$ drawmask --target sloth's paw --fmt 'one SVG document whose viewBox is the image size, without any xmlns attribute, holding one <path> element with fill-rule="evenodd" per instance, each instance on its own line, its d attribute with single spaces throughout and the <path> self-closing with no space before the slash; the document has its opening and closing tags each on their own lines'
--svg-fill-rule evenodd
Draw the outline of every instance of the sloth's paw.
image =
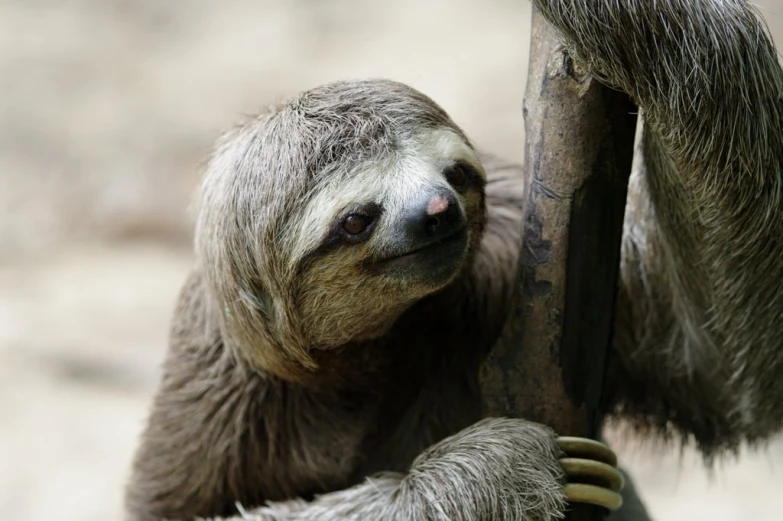
<svg viewBox="0 0 783 521">
<path fill-rule="evenodd" d="M 560 437 L 556 439 L 558 446 L 564 454 L 560 461 L 566 473 L 566 483 L 564 487 L 564 494 L 569 503 L 586 503 L 603 507 L 612 513 L 622 506 L 622 498 L 620 493 L 624 485 L 624 478 L 617 466 L 617 458 L 615 454 L 607 445 L 591 439 L 576 437 Z"/>
</svg>

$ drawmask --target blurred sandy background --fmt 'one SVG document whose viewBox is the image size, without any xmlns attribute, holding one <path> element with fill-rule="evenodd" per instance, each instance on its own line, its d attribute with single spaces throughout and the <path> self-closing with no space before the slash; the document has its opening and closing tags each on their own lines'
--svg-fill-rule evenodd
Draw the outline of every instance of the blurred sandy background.
<svg viewBox="0 0 783 521">
<path fill-rule="evenodd" d="M 0 513 L 0 520 L 104 521 L 119 518 L 124 478 L 164 351 L 173 299 L 191 263 L 187 206 L 198 175 L 198 166 L 216 135 L 238 117 L 296 91 L 342 77 L 385 76 L 410 83 L 438 100 L 479 144 L 521 161 L 523 143 L 521 109 L 528 49 L 529 3 L 524 0 L 273 1 L 243 0 L 164 2 L 152 0 L 0 0 Z M 621 451 L 653 513 L 662 520 L 780 520 L 783 503 L 783 444 L 726 464 L 710 479 L 692 454 L 655 453 L 629 442 Z M 783 0 L 761 2 L 775 34 L 783 40 Z"/>
</svg>

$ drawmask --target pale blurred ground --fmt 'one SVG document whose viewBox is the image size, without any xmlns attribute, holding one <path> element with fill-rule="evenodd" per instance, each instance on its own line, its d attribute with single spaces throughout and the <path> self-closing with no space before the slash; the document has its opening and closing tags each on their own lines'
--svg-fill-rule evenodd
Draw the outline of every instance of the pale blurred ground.
<svg viewBox="0 0 783 521">
<path fill-rule="evenodd" d="M 525 0 L 272 1 L 242 0 L 167 2 L 151 0 L 1 0 L 0 11 L 0 520 L 102 521 L 119 518 L 122 485 L 163 354 L 173 299 L 191 262 L 187 206 L 198 172 L 198 165 L 219 130 L 231 124 L 240 113 L 252 112 L 282 96 L 323 82 L 345 77 L 384 76 L 410 83 L 438 100 L 479 144 L 521 161 L 522 126 L 521 109 L 528 48 L 529 6 Z M 622 453 L 653 513 L 662 520 L 783 520 L 783 444 L 777 443 L 764 453 L 744 456 L 740 463 L 726 464 L 710 481 L 693 456 L 623 447 Z M 783 42 L 783 1 L 765 1 L 767 19 Z"/>
</svg>

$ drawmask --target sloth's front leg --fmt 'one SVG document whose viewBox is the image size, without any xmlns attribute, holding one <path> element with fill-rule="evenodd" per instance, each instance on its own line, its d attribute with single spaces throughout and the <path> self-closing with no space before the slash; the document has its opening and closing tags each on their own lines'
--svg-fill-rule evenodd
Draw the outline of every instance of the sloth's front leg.
<svg viewBox="0 0 783 521">
<path fill-rule="evenodd" d="M 569 503 L 588 503 L 604 507 L 611 512 L 620 507 L 623 476 L 617 468 L 617 457 L 605 444 L 588 439 L 557 436 L 546 426 L 520 419 L 502 418 L 487 418 L 434 445 L 419 456 L 401 483 L 392 507 L 397 519 L 515 519 L 529 521 L 549 521 L 560 518 Z"/>
<path fill-rule="evenodd" d="M 566 483 L 564 487 L 565 498 L 570 503 L 586 503 L 606 508 L 610 512 L 616 511 L 622 504 L 621 492 L 624 486 L 624 478 L 617 466 L 617 458 L 614 452 L 606 445 L 595 440 L 577 437 L 558 437 L 556 443 L 563 454 L 560 461 L 566 475 Z"/>
<path fill-rule="evenodd" d="M 521 419 L 487 418 L 433 445 L 416 458 L 407 474 L 379 474 L 352 488 L 321 495 L 311 502 L 296 500 L 272 503 L 249 512 L 242 518 L 247 521 L 311 521 L 327 519 L 331 521 L 356 521 L 368 519 L 382 519 L 390 521 L 428 520 L 433 521 L 463 521 L 479 519 L 526 521 L 551 521 L 562 518 L 568 503 L 587 503 L 602 506 L 613 512 L 622 504 L 619 494 L 624 480 L 617 468 L 614 453 L 603 444 L 582 438 L 558 438 L 548 427 Z M 239 515 L 222 521 L 242 521 Z"/>
</svg>

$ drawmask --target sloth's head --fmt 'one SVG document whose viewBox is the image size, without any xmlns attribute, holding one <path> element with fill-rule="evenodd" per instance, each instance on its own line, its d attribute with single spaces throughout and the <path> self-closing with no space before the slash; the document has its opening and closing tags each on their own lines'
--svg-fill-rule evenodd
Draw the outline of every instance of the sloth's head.
<svg viewBox="0 0 783 521">
<path fill-rule="evenodd" d="M 401 314 L 418 301 L 448 286 L 464 272 L 480 237 L 485 217 L 484 170 L 467 138 L 442 109 L 424 95 L 404 85 L 384 80 L 335 82 L 307 91 L 228 133 L 218 145 L 205 174 L 198 209 L 196 241 L 199 264 L 207 280 L 225 340 L 236 345 L 263 368 L 284 373 L 286 364 L 313 369 L 312 351 L 339 347 L 347 343 L 372 339 L 385 334 Z"/>
</svg>

